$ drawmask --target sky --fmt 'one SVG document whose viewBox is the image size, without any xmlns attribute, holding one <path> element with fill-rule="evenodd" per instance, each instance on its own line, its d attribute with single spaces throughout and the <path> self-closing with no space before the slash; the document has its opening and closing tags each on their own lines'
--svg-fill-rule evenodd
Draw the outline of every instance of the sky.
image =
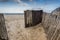
<svg viewBox="0 0 60 40">
<path fill-rule="evenodd" d="M 51 12 L 55 9 L 59 7 L 60 7 L 60 0 L 0 0 L 0 13 L 24 13 L 25 10 L 33 10 L 31 9 L 36 10 L 41 10 L 41 9 L 46 12 L 50 13 Z"/>
</svg>

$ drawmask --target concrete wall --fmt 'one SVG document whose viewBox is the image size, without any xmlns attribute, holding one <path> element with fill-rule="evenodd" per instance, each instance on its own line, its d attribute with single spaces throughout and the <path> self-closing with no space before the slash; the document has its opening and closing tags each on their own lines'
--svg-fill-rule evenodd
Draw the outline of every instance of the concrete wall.
<svg viewBox="0 0 60 40">
<path fill-rule="evenodd" d="M 24 14 L 25 18 L 25 27 L 28 27 L 38 25 L 36 24 L 41 23 L 42 19 L 42 17 L 43 11 L 41 10 L 27 10 L 27 12 L 26 10 Z"/>
<path fill-rule="evenodd" d="M 32 19 L 33 25 L 36 25 L 42 22 L 42 20 L 43 10 L 35 10 L 37 11 L 33 10 L 32 13 Z"/>
<path fill-rule="evenodd" d="M 28 10 L 27 11 L 26 10 L 24 14 L 25 18 L 25 27 L 28 27 L 32 25 L 32 12 Z"/>
<path fill-rule="evenodd" d="M 46 33 L 48 36 L 47 35 L 48 40 L 60 40 L 60 16 L 58 15 L 52 14 L 54 13 L 50 14 L 44 13 L 43 16 L 42 24 L 46 32 Z M 57 14 L 57 13 L 56 12 L 56 14 Z"/>
<path fill-rule="evenodd" d="M 7 40 L 8 38 L 7 30 L 5 25 L 5 21 L 4 16 L 3 14 L 0 14 L 0 40 Z"/>
</svg>

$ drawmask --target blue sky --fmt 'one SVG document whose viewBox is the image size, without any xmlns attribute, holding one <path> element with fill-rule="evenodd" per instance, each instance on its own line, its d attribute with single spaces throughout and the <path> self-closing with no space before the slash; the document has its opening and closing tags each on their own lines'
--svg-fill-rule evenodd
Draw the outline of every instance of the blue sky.
<svg viewBox="0 0 60 40">
<path fill-rule="evenodd" d="M 46 12 L 50 12 L 57 8 L 58 7 L 60 7 L 60 0 L 9 0 L 5 2 L 0 2 L 0 13 L 24 13 L 24 10 L 30 9 L 28 10 L 35 9 L 33 10 L 41 9 L 45 11 Z M 4 1 L 5 0 L 3 0 L 3 1 Z"/>
</svg>

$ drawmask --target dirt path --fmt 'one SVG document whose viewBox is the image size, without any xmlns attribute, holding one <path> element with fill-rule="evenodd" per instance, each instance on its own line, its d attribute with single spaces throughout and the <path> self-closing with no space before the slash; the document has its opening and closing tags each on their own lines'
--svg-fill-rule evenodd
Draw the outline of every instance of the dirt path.
<svg viewBox="0 0 60 40">
<path fill-rule="evenodd" d="M 16 19 L 13 15 L 12 17 L 10 16 L 5 16 L 6 23 L 6 27 L 8 32 L 9 39 L 12 40 L 47 40 L 45 32 L 42 26 L 39 24 L 33 27 L 25 28 L 24 25 L 24 20 L 23 16 L 19 16 L 18 20 L 16 16 Z M 7 17 L 8 17 L 8 18 L 7 19 Z M 21 19 L 20 20 L 20 18 L 21 18 Z"/>
</svg>

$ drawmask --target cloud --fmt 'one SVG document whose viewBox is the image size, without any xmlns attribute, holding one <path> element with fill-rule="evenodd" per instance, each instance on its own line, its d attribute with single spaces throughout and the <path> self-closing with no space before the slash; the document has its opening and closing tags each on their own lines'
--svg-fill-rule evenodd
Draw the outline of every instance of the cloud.
<svg viewBox="0 0 60 40">
<path fill-rule="evenodd" d="M 0 8 L 0 13 L 23 13 L 24 11 L 19 8 Z"/>
<path fill-rule="evenodd" d="M 12 7 L 0 7 L 0 13 L 24 13 L 24 10 L 31 9 L 31 7 L 27 6 L 29 7 L 25 6 L 16 6 L 18 7 L 14 6 L 10 6 Z"/>
<path fill-rule="evenodd" d="M 33 0 L 19 0 L 21 1 L 28 2 Z"/>
<path fill-rule="evenodd" d="M 21 0 L 14 0 L 17 4 L 18 2 L 18 5 L 22 6 L 26 6 L 30 5 L 26 3 Z"/>
<path fill-rule="evenodd" d="M 32 1 L 34 0 L 30 0 L 28 1 Z"/>
</svg>

